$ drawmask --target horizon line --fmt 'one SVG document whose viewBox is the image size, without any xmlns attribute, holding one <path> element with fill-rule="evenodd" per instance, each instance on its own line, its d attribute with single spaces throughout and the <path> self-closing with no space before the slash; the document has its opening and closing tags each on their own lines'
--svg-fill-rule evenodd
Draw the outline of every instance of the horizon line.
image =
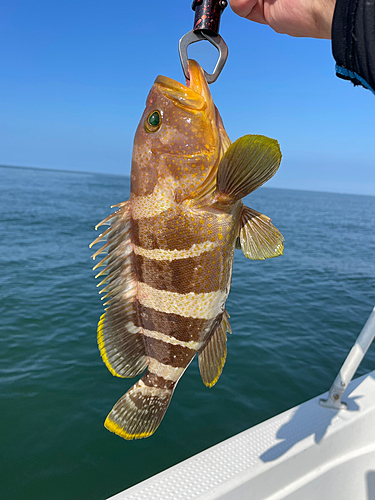
<svg viewBox="0 0 375 500">
<path fill-rule="evenodd" d="M 0 164 L 0 167 L 7 168 L 48 171 L 53 172 L 76 173 L 82 174 L 99 175 L 114 177 L 126 177 L 130 178 L 130 175 L 98 172 L 75 170 L 56 168 L 38 167 L 26 166 L 12 165 Z M 325 191 L 293 188 L 261 186 L 261 188 L 268 189 L 299 191 L 312 192 L 319 193 L 334 194 L 356 196 L 361 196 L 374 197 L 375 195 L 369 194 L 349 193 L 345 192 L 333 191 Z"/>
</svg>

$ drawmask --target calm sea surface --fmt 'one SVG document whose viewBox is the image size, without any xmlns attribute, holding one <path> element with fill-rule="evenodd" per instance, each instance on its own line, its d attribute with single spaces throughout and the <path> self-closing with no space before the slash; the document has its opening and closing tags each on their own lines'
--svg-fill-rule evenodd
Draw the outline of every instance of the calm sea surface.
<svg viewBox="0 0 375 500">
<path fill-rule="evenodd" d="M 0 260 L 2 271 L 0 294 L 1 323 L 0 350 L 0 499 L 96 500 L 104 499 L 268 418 L 327 390 L 375 302 L 375 197 L 260 188 L 246 200 L 247 204 L 271 217 L 286 239 L 284 257 L 258 262 L 247 261 L 240 251 L 236 252 L 231 293 L 227 302 L 233 333 L 228 340 L 228 359 L 221 378 L 214 388 L 208 389 L 201 383 L 197 362 L 193 362 L 181 380 L 163 422 L 154 436 L 145 440 L 127 442 L 104 429 L 103 422 L 112 407 L 135 381 L 113 377 L 101 361 L 96 343 L 96 323 L 103 309 L 97 292 L 88 245 L 95 237 L 94 225 L 111 212 L 110 206 L 128 198 L 130 180 L 126 177 L 0 167 Z M 372 346 L 359 370 L 362 374 L 375 368 L 375 346 Z"/>
</svg>

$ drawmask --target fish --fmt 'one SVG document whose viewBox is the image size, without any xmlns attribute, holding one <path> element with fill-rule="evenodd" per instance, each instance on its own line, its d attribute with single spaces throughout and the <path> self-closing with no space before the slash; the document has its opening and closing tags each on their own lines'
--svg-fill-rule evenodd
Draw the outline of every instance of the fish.
<svg viewBox="0 0 375 500">
<path fill-rule="evenodd" d="M 110 225 L 89 247 L 101 241 L 106 242 L 92 257 L 104 256 L 94 268 L 105 267 L 96 277 L 105 277 L 98 285 L 107 301 L 97 329 L 97 340 L 102 359 L 112 375 L 123 378 L 129 378 L 144 374 L 117 402 L 103 423 L 108 430 L 128 440 L 144 438 L 152 435 L 158 427 L 168 407 L 179 379 L 197 354 L 200 373 L 204 384 L 213 388 L 221 375 L 227 356 L 227 334 L 231 329 L 225 305 L 230 289 L 235 248 L 240 248 L 248 259 L 262 260 L 283 254 L 284 238 L 267 216 L 243 205 L 242 198 L 261 186 L 275 174 L 282 159 L 278 141 L 259 135 L 246 135 L 231 143 L 210 92 L 203 70 L 195 60 L 188 60 L 189 78 L 185 85 L 165 76 L 157 76 L 147 98 L 145 109 L 135 134 L 131 170 L 131 192 L 128 200 L 113 206 L 116 210 L 96 226 Z"/>
</svg>

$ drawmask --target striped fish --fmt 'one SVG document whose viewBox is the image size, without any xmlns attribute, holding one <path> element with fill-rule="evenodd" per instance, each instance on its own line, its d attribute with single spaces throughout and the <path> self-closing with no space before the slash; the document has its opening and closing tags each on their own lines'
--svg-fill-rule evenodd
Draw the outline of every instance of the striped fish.
<svg viewBox="0 0 375 500">
<path fill-rule="evenodd" d="M 230 288 L 234 251 L 238 246 L 249 259 L 262 259 L 281 255 L 283 251 L 283 237 L 266 216 L 243 205 L 242 198 L 256 189 L 273 176 L 279 166 L 281 155 L 277 142 L 264 136 L 248 135 L 231 144 L 212 99 L 202 68 L 192 59 L 189 63 L 190 80 L 186 86 L 166 77 L 158 76 L 147 98 L 146 108 L 135 135 L 132 163 L 130 199 L 116 206 L 117 210 L 98 225 L 111 225 L 90 246 L 106 237 L 106 243 L 92 257 L 107 253 L 94 268 L 106 266 L 97 276 L 106 276 L 98 286 L 106 285 L 101 291 L 108 300 L 98 326 L 98 343 L 102 358 L 112 375 L 120 377 L 135 377 L 147 369 L 144 375 L 115 405 L 105 421 L 106 428 L 126 439 L 144 438 L 153 434 L 162 420 L 178 381 L 198 352 L 200 372 L 205 385 L 211 387 L 218 381 L 226 359 L 226 337 L 230 327 L 225 305 Z"/>
</svg>

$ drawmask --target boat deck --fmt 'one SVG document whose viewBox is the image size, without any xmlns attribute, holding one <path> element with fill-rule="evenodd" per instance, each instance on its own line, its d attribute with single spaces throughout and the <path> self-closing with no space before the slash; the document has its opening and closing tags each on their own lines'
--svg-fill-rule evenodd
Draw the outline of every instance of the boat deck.
<svg viewBox="0 0 375 500">
<path fill-rule="evenodd" d="M 247 430 L 125 491 L 114 496 L 109 500 L 238 500 L 242 499 L 265 500 L 375 500 L 375 371 L 351 382 L 345 392 L 343 399 L 348 405 L 347 409 L 338 410 L 322 407 L 318 402 L 329 393 L 315 398 Z"/>
</svg>

